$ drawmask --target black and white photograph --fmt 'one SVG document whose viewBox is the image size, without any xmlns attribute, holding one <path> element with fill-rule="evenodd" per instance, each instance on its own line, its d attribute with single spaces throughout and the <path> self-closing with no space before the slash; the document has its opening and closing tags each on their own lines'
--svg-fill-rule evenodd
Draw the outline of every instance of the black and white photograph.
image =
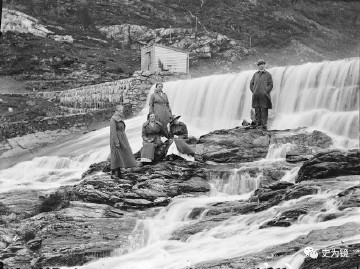
<svg viewBox="0 0 360 269">
<path fill-rule="evenodd" d="M 0 269 L 360 269 L 360 0 L 0 0 Z"/>
</svg>

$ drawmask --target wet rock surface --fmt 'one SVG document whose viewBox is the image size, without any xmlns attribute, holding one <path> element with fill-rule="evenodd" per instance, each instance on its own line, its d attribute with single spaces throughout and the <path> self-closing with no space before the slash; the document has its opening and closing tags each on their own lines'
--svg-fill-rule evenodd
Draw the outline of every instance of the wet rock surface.
<svg viewBox="0 0 360 269">
<path fill-rule="evenodd" d="M 328 148 L 332 145 L 332 139 L 324 133 L 318 131 L 308 132 L 304 129 L 300 128 L 296 130 L 286 130 L 282 131 L 272 130 L 268 131 L 260 129 L 247 129 L 242 127 L 238 127 L 233 129 L 215 131 L 200 137 L 196 147 L 196 158 L 200 161 L 211 161 L 219 163 L 245 162 L 249 162 L 265 158 L 268 154 L 269 146 L 276 147 L 286 144 L 282 157 L 286 157 L 289 162 L 297 162 L 306 160 L 316 153 Z"/>
<path fill-rule="evenodd" d="M 196 207 L 189 213 L 188 218 L 191 222 L 173 232 L 171 239 L 185 241 L 191 236 L 208 230 L 233 217 L 259 213 L 284 202 L 317 193 L 323 185 L 340 184 L 342 179 L 336 180 L 331 184 L 325 180 L 296 183 L 281 181 L 285 175 L 302 164 L 285 161 L 286 151 L 307 146 L 314 148 L 313 152 L 321 152 L 327 156 L 335 153 L 327 149 L 330 145 L 327 137 L 319 132 L 306 133 L 302 130 L 298 131 L 277 131 L 249 130 L 242 128 L 216 131 L 202 137 L 194 142 L 197 162 L 173 161 L 161 161 L 153 165 L 147 165 L 135 168 L 123 169 L 121 179 L 111 179 L 108 161 L 92 164 L 82 177 L 83 181 L 77 185 L 58 188 L 51 201 L 51 191 L 38 191 L 26 190 L 0 194 L 0 259 L 10 266 L 21 266 L 30 264 L 37 266 L 80 265 L 100 257 L 107 257 L 114 249 L 119 253 L 125 253 L 129 245 L 129 238 L 138 220 L 155 213 L 152 208 L 167 206 L 174 197 L 195 197 L 209 194 L 214 180 L 224 179 L 223 185 L 227 185 L 231 176 L 237 176 L 239 180 L 259 181 L 258 185 L 241 186 L 232 194 L 245 193 L 256 189 L 249 199 L 243 200 L 212 203 L 202 207 Z M 318 221 L 331 221 L 345 215 L 348 208 L 359 207 L 359 188 L 353 184 L 336 196 L 341 212 L 327 212 L 324 203 L 308 202 L 306 199 L 298 205 L 289 206 L 267 221 L 258 224 L 261 229 L 292 226 L 302 216 L 317 208 L 325 209 Z M 274 248 L 243 258 L 236 258 L 207 264 L 202 268 L 216 268 L 221 265 L 225 268 L 233 268 L 256 265 L 273 252 Z M 281 153 L 282 160 L 267 160 L 254 164 L 246 162 L 259 160 L 266 157 L 270 145 L 279 145 L 284 142 L 292 145 Z M 298 243 L 291 247 L 289 243 L 275 251 L 279 256 L 292 254 L 300 249 L 303 245 Z M 336 157 L 342 164 L 344 158 L 353 160 L 354 151 L 340 153 L 348 157 Z M 317 158 L 318 163 L 327 162 L 328 158 Z M 234 167 L 239 175 L 234 175 Z"/>
<path fill-rule="evenodd" d="M 190 213 L 189 218 L 199 220 L 183 227 L 179 229 L 172 235 L 171 239 L 185 241 L 192 235 L 209 229 L 215 226 L 220 222 L 227 220 L 234 216 L 243 215 L 263 211 L 284 201 L 298 198 L 307 195 L 315 194 L 317 192 L 317 188 L 304 185 L 303 186 L 285 182 L 279 182 L 266 187 L 259 187 L 249 199 L 244 201 L 234 201 L 214 203 L 202 208 L 194 208 L 192 212 Z M 296 209 L 290 209 L 281 213 L 281 215 L 275 219 L 263 224 L 259 227 L 260 229 L 273 226 L 277 226 L 288 227 L 297 220 L 299 216 L 307 213 L 306 208 L 298 208 Z"/>
<path fill-rule="evenodd" d="M 210 185 L 207 181 L 205 171 L 200 163 L 191 163 L 180 161 L 178 162 L 164 162 L 153 165 L 147 165 L 140 167 L 124 170 L 123 175 L 123 179 L 115 180 L 108 175 L 96 175 L 95 171 L 99 170 L 108 171 L 108 163 L 104 162 L 90 167 L 90 170 L 82 183 L 74 187 L 73 191 L 75 196 L 79 199 L 88 202 L 107 204 L 124 210 L 141 209 L 150 207 L 167 205 L 172 197 L 187 193 L 205 193 L 210 191 Z"/>
<path fill-rule="evenodd" d="M 360 207 L 360 183 L 359 185 L 349 188 L 344 191 L 341 192 L 337 195 L 340 202 L 339 209 L 342 210 L 349 208 L 353 208 Z"/>
<path fill-rule="evenodd" d="M 349 151 L 341 150 L 330 150 L 326 152 L 320 153 L 316 155 L 308 161 L 303 164 L 298 173 L 298 178 L 297 176 L 296 182 L 300 182 L 305 180 L 326 178 L 339 176 L 346 175 L 360 175 L 360 149 L 347 150 Z"/>
<path fill-rule="evenodd" d="M 260 159 L 266 157 L 270 143 L 270 133 L 266 131 L 254 129 L 253 130 L 249 130 L 242 128 L 235 128 L 235 129 L 215 131 L 200 137 L 198 144 L 196 146 L 196 159 L 206 162 L 207 161 L 211 161 L 220 163 L 243 162 L 248 162 Z"/>
<path fill-rule="evenodd" d="M 333 259 L 327 258 L 320 258 L 322 254 L 321 250 L 318 250 L 319 255 L 317 259 L 305 258 L 304 249 L 307 246 L 312 246 L 319 244 L 330 246 L 323 249 L 329 249 L 334 248 L 326 242 L 356 235 L 360 227 L 358 223 L 348 223 L 343 225 L 335 227 L 329 227 L 325 229 L 317 229 L 312 231 L 306 235 L 301 236 L 287 243 L 278 245 L 274 247 L 267 247 L 259 250 L 257 253 L 249 255 L 244 255 L 241 257 L 198 264 L 196 268 L 208 269 L 227 268 L 225 269 L 248 268 L 255 268 L 260 266 L 264 267 L 265 263 L 270 263 L 278 260 L 283 257 L 297 253 L 305 259 L 304 263 L 300 268 L 303 269 L 319 269 L 330 268 L 334 269 L 343 268 L 356 269 L 356 264 L 359 263 L 360 259 L 359 253 L 357 252 L 359 244 L 339 244 L 335 246 L 343 249 L 348 248 L 349 258 L 337 258 Z M 280 266 L 286 267 L 284 263 Z"/>
</svg>

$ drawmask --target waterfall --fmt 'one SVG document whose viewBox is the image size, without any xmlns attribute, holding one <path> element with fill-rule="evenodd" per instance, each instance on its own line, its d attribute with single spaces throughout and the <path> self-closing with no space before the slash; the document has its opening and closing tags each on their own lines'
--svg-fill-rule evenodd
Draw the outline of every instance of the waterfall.
<svg viewBox="0 0 360 269">
<path fill-rule="evenodd" d="M 360 58 L 351 58 L 332 62 L 328 61 L 320 63 L 308 63 L 304 65 L 272 68 L 268 70 L 273 76 L 274 86 L 271 96 L 273 104 L 273 109 L 269 110 L 271 120 L 270 129 L 287 129 L 299 127 L 312 127 L 326 132 L 333 135 L 353 140 L 358 138 L 359 122 L 359 75 Z M 169 82 L 165 84 L 165 90 L 169 98 L 173 112 L 182 116 L 182 120 L 191 126 L 190 130 L 194 133 L 206 132 L 217 129 L 230 128 L 241 125 L 242 118 L 250 120 L 251 100 L 252 96 L 249 87 L 250 80 L 255 71 L 246 71 L 236 74 L 231 74 L 211 76 L 188 80 Z"/>
<path fill-rule="evenodd" d="M 222 220 L 181 241 L 170 239 L 173 233 L 189 224 L 197 225 L 197 221 L 189 217 L 194 208 L 204 208 L 219 203 L 236 202 L 247 200 L 260 183 L 262 165 L 283 159 L 291 144 L 285 145 L 272 145 L 266 159 L 231 170 L 223 174 L 214 172 L 211 178 L 214 192 L 209 196 L 180 198 L 174 198 L 167 207 L 163 208 L 154 216 L 139 221 L 130 239 L 128 249 L 115 251 L 114 256 L 98 260 L 77 268 L 96 269 L 100 268 L 117 269 L 181 269 L 204 262 L 244 256 L 258 253 L 267 248 L 289 242 L 312 231 L 359 221 L 360 209 L 338 211 L 334 198 L 337 193 L 357 184 L 357 180 L 347 182 L 343 180 L 324 185 L 318 194 L 310 195 L 281 203 L 266 210 L 242 215 L 238 214 Z M 271 121 L 269 127 L 275 129 L 295 128 L 303 126 L 322 130 L 343 142 L 344 146 L 350 147 L 356 145 L 359 126 L 358 102 L 360 57 L 331 62 L 312 63 L 296 66 L 269 68 L 274 80 L 274 88 L 272 92 L 273 108 L 270 115 Z M 235 74 L 219 75 L 187 80 L 168 82 L 164 83 L 164 90 L 168 95 L 173 113 L 182 116 L 181 120 L 187 123 L 190 135 L 199 135 L 218 129 L 240 126 L 242 119 L 250 119 L 251 101 L 250 80 L 255 70 Z M 91 163 L 104 161 L 109 154 L 109 127 L 83 135 L 77 139 L 57 146 L 50 147 L 46 153 L 26 162 L 21 162 L 10 168 L 0 171 L 0 191 L 18 188 L 50 188 L 79 182 L 81 173 L 85 171 Z M 288 227 L 274 227 L 259 229 L 261 225 L 277 217 L 283 212 L 295 206 L 310 206 L 309 213 L 298 218 L 294 224 Z M 141 148 L 141 127 L 149 107 L 145 107 L 141 115 L 126 121 L 126 132 L 134 152 Z M 270 265 L 281 265 L 285 262 L 296 268 L 300 267 L 304 256 L 296 253 Z M 281 180 L 293 183 L 299 168 L 294 168 L 286 173 Z M 329 212 L 340 215 L 336 218 L 322 221 Z M 247 172 L 253 169 L 248 166 L 259 167 L 258 172 Z M 329 245 L 325 238 L 320 244 Z M 266 261 L 257 267 L 263 268 Z M 200 215 L 201 221 L 206 215 Z"/>
<path fill-rule="evenodd" d="M 360 58 L 352 58 L 331 62 L 309 63 L 297 66 L 269 68 L 275 84 L 272 92 L 273 108 L 270 114 L 272 122 L 268 127 L 275 129 L 295 128 L 304 126 L 321 130 L 333 136 L 344 146 L 351 147 L 358 145 L 359 115 L 358 111 L 359 95 L 359 72 Z M 210 131 L 223 128 L 230 128 L 241 125 L 242 118 L 250 119 L 251 101 L 251 93 L 248 86 L 255 70 L 233 74 L 217 75 L 193 79 L 168 82 L 164 83 L 164 90 L 168 96 L 173 113 L 182 116 L 181 120 L 187 124 L 190 135 L 201 135 Z M 39 157 L 53 156 L 51 160 L 44 160 L 34 159 L 27 162 L 22 162 L 13 167 L 0 171 L 0 179 L 1 191 L 21 187 L 31 187 L 38 188 L 49 187 L 55 187 L 61 184 L 73 184 L 91 163 L 104 161 L 109 153 L 109 127 L 89 133 L 80 138 L 52 148 L 47 153 Z M 147 105 L 139 116 L 126 121 L 127 128 L 126 132 L 134 152 L 141 148 L 141 124 L 146 121 Z M 270 159 L 283 157 L 288 146 L 274 145 L 266 158 Z M 64 161 L 70 164 L 64 166 Z"/>
<path fill-rule="evenodd" d="M 192 198 L 176 198 L 167 207 L 162 209 L 156 216 L 139 221 L 134 233 L 146 235 L 146 239 L 142 238 L 136 238 L 138 248 L 133 248 L 127 253 L 97 260 L 83 266 L 73 268 L 94 269 L 102 268 L 115 269 L 185 269 L 190 265 L 196 268 L 199 263 L 245 256 L 260 252 L 268 247 L 283 244 L 309 233 L 313 230 L 323 229 L 334 226 L 339 226 L 345 223 L 358 222 L 359 209 L 340 211 L 335 208 L 332 199 L 340 191 L 348 187 L 346 183 L 345 186 L 325 186 L 323 191 L 318 194 L 305 196 L 297 199 L 290 200 L 261 212 L 236 215 L 226 220 L 218 222 L 214 227 L 210 227 L 189 237 L 184 241 L 170 240 L 172 233 L 178 229 L 194 222 L 186 217 L 193 208 L 205 206 L 212 203 L 245 200 L 249 197 L 249 193 L 243 195 L 202 197 Z M 259 229 L 261 225 L 296 205 L 309 205 L 312 204 L 315 211 L 311 211 L 289 227 L 274 227 Z M 294 254 L 279 261 L 268 262 L 271 267 L 275 264 L 284 267 L 285 262 L 298 269 L 302 262 L 304 255 L 298 257 L 299 252 Z M 322 222 L 319 215 L 324 213 L 326 208 L 326 213 L 338 213 L 342 215 L 337 218 Z M 323 238 L 319 243 L 317 249 L 332 243 Z M 257 267 L 264 268 L 265 260 Z M 357 181 L 352 181 L 347 184 L 356 185 Z M 355 238 L 357 243 L 360 238 Z"/>
<path fill-rule="evenodd" d="M 247 193 L 256 190 L 259 186 L 262 173 L 259 173 L 255 176 L 251 176 L 246 167 L 245 168 L 235 169 L 230 170 L 232 171 L 220 172 L 211 172 L 210 181 L 213 185 L 213 193 L 217 194 L 218 193 L 225 193 L 231 195 L 239 195 Z"/>
</svg>

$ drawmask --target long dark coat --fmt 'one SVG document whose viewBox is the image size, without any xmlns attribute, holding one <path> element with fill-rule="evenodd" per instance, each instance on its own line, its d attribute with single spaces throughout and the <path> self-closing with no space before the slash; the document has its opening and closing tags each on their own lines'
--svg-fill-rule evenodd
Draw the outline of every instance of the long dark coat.
<svg viewBox="0 0 360 269">
<path fill-rule="evenodd" d="M 182 122 L 178 122 L 178 124 L 171 124 L 170 127 L 170 137 L 173 138 L 175 134 L 176 136 L 177 134 L 178 138 L 174 139 L 176 146 L 180 153 L 187 154 L 194 154 L 194 152 L 193 148 L 186 143 L 186 139 L 188 139 L 188 133 L 187 126 Z"/>
<path fill-rule="evenodd" d="M 253 76 L 250 83 L 250 90 L 251 90 L 253 94 L 252 99 L 252 107 L 255 108 L 265 108 L 272 109 L 272 104 L 271 100 L 270 93 L 272 90 L 273 86 L 273 82 L 271 74 L 268 71 L 265 70 L 261 71 L 257 71 Z"/>
<path fill-rule="evenodd" d="M 144 123 L 142 127 L 142 137 L 144 142 L 147 143 L 153 143 L 157 145 L 159 145 L 162 143 L 161 140 L 161 136 L 163 136 L 167 137 L 168 135 L 160 121 L 155 121 L 154 127 L 150 125 L 150 121 L 148 121 Z"/>
<path fill-rule="evenodd" d="M 170 121 L 171 121 L 172 117 L 171 109 L 170 108 L 168 99 L 166 94 L 162 92 L 155 92 L 150 96 L 149 107 L 150 105 L 149 111 L 150 113 L 154 113 L 156 117 L 157 120 L 161 122 L 166 131 L 167 125 Z"/>
<path fill-rule="evenodd" d="M 120 167 L 124 168 L 137 166 L 137 163 L 134 157 L 125 132 L 125 127 L 126 129 L 125 123 L 121 120 L 116 120 L 112 117 L 110 120 L 110 138 L 111 160 L 111 169 L 115 169 Z M 117 149 L 116 145 L 120 145 Z"/>
</svg>

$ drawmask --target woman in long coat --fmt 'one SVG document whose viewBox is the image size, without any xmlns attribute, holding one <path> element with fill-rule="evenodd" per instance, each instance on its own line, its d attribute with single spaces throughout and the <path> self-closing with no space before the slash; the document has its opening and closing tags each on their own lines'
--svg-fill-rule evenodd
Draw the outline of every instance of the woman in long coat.
<svg viewBox="0 0 360 269">
<path fill-rule="evenodd" d="M 121 110 L 117 110 L 110 120 L 110 138 L 111 160 L 111 164 L 112 178 L 121 177 L 121 172 L 120 168 L 124 168 L 133 167 L 137 166 L 137 163 L 133 155 L 132 150 L 129 144 L 125 131 L 126 126 L 121 116 Z"/>
<path fill-rule="evenodd" d="M 157 83 L 156 86 L 155 92 L 150 96 L 149 109 L 149 113 L 154 113 L 156 117 L 156 121 L 157 119 L 162 124 L 166 131 L 167 131 L 167 126 L 170 121 L 171 121 L 172 117 L 171 109 L 169 105 L 168 97 L 167 96 L 163 91 L 163 84 L 161 83 Z"/>
<path fill-rule="evenodd" d="M 143 125 L 142 130 L 143 146 L 141 150 L 141 162 L 154 162 L 155 150 L 158 148 L 162 145 L 161 137 L 164 136 L 164 137 L 168 137 L 168 135 L 160 121 L 155 120 L 155 114 L 153 113 L 149 113 L 148 115 L 148 119 Z"/>
<path fill-rule="evenodd" d="M 170 130 L 169 137 L 173 139 L 173 142 L 171 143 L 166 155 L 169 156 L 170 161 L 174 157 L 171 155 L 176 155 L 188 161 L 194 161 L 194 157 L 195 153 L 192 147 L 186 143 L 186 139 L 188 139 L 188 132 L 187 127 L 184 123 L 179 121 L 180 116 L 173 116 L 173 118 L 171 122 L 170 123 Z"/>
</svg>

